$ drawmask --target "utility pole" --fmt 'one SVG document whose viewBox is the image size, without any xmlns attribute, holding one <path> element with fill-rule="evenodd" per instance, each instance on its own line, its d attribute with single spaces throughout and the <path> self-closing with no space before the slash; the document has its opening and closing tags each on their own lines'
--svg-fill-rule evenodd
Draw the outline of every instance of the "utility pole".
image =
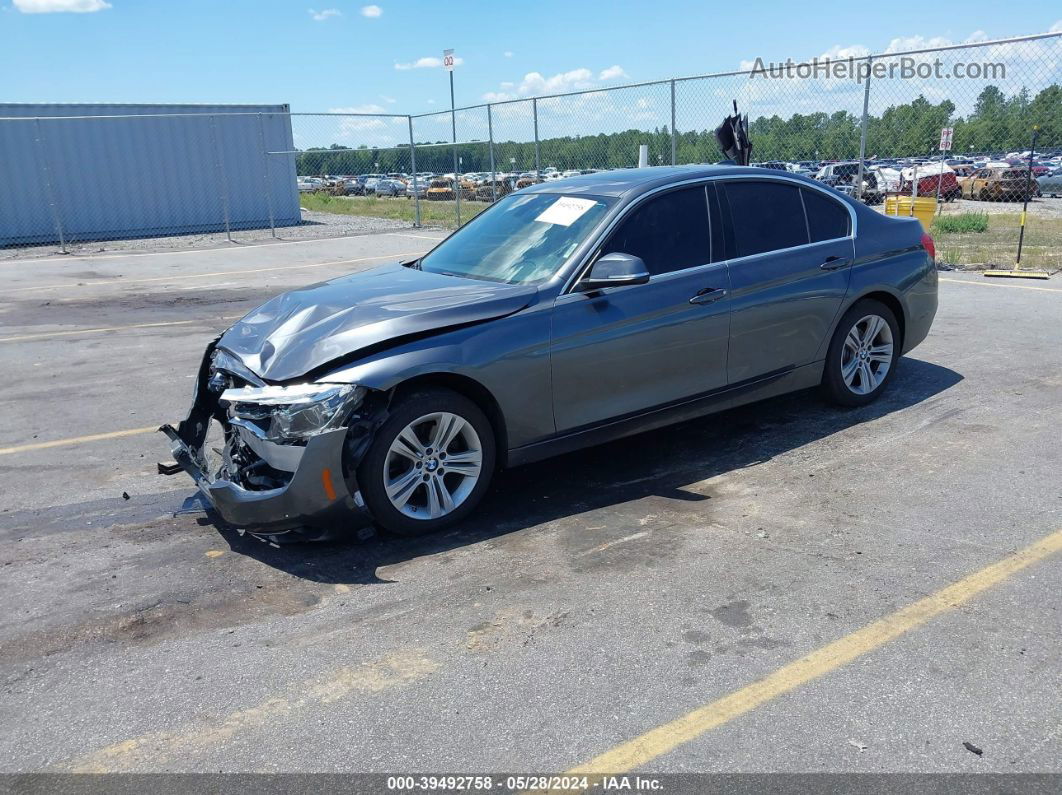
<svg viewBox="0 0 1062 795">
<path fill-rule="evenodd" d="M 451 102 L 451 111 L 453 154 L 453 165 L 454 179 L 453 183 L 456 206 L 456 217 L 457 227 L 461 226 L 460 203 L 461 186 L 458 171 L 458 161 L 455 106 L 454 81 L 454 60 L 453 49 L 444 49 L 443 54 L 443 64 L 449 73 L 449 82 Z"/>
</svg>

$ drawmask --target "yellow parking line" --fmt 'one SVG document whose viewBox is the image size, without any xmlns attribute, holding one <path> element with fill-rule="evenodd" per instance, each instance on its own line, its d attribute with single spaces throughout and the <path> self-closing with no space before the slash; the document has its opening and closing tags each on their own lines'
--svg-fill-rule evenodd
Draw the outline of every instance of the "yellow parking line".
<svg viewBox="0 0 1062 795">
<path fill-rule="evenodd" d="M 72 446 L 85 443 L 112 439 L 158 431 L 158 424 L 153 426 L 115 431 L 70 438 L 0 448 L 0 456 L 66 446 Z"/>
<path fill-rule="evenodd" d="M 122 284 L 137 284 L 186 280 L 251 274 L 280 271 L 305 269 L 347 264 L 376 260 L 399 259 L 420 253 L 421 252 L 398 252 L 390 254 L 351 259 L 252 269 L 192 274 L 174 275 L 133 279 L 108 279 L 88 282 L 82 285 L 92 287 L 101 285 Z M 7 293 L 13 293 L 62 288 L 70 288 L 78 285 L 62 283 L 10 289 Z"/>
<path fill-rule="evenodd" d="M 209 324 L 210 320 L 185 320 L 176 321 L 134 324 L 122 326 L 103 327 L 71 330 L 65 331 L 47 332 L 0 338 L 0 343 L 7 343 L 76 335 L 111 332 L 145 328 L 166 327 L 198 323 Z M 239 319 L 242 315 L 221 317 L 221 321 Z"/>
<path fill-rule="evenodd" d="M 1062 293 L 1062 289 L 1046 288 L 1023 284 L 975 281 L 973 280 L 963 280 L 941 277 L 939 280 L 943 282 L 956 283 L 960 284 L 1002 288 L 1011 288 L 1050 292 Z"/>
<path fill-rule="evenodd" d="M 837 669 L 926 623 L 933 618 L 956 608 L 1026 567 L 1062 550 L 1062 530 L 1058 530 L 1025 548 L 853 633 L 823 647 L 779 669 L 762 679 L 613 748 L 568 772 L 581 775 L 622 773 L 644 765 L 767 702 Z"/>
</svg>

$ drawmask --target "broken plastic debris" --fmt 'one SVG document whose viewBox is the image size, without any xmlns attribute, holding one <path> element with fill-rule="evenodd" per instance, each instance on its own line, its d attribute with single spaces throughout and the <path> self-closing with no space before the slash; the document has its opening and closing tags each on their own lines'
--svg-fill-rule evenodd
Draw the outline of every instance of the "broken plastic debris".
<svg viewBox="0 0 1062 795">
<path fill-rule="evenodd" d="M 867 750 L 868 746 L 864 743 L 853 739 L 848 739 L 847 743 L 856 748 L 861 752 Z"/>
<path fill-rule="evenodd" d="M 175 517 L 180 515 L 198 513 L 204 513 L 209 509 L 209 504 L 206 499 L 201 493 L 197 492 L 184 500 L 180 508 L 176 509 L 173 514 Z"/>
<path fill-rule="evenodd" d="M 964 741 L 962 744 L 965 749 L 976 755 L 980 756 L 983 754 L 983 750 L 979 747 L 973 744 L 968 741 Z"/>
</svg>

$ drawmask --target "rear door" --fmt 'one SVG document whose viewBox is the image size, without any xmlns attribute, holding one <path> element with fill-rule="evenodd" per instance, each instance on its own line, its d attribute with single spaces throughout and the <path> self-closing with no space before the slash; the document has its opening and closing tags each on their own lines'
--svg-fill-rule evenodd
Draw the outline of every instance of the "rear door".
<svg viewBox="0 0 1062 795">
<path fill-rule="evenodd" d="M 731 330 L 728 360 L 728 383 L 733 384 L 815 362 L 847 292 L 854 253 L 851 214 L 847 206 L 824 190 L 799 185 L 791 181 L 742 179 L 724 181 L 724 227 L 728 234 L 731 293 Z"/>
</svg>

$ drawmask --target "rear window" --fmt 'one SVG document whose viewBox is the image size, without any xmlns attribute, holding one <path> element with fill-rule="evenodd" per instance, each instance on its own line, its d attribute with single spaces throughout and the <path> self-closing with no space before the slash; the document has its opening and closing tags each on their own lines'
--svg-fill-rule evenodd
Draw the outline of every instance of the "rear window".
<svg viewBox="0 0 1062 795">
<path fill-rule="evenodd" d="M 848 236 L 850 232 L 850 216 L 848 210 L 837 201 L 830 198 L 818 191 L 810 189 L 801 189 L 806 213 L 811 242 L 819 242 Z"/>
<path fill-rule="evenodd" d="M 810 241 L 799 189 L 796 185 L 777 182 L 743 180 L 725 183 L 725 189 L 730 208 L 734 238 L 735 257 L 743 257 L 806 244 Z"/>
</svg>

